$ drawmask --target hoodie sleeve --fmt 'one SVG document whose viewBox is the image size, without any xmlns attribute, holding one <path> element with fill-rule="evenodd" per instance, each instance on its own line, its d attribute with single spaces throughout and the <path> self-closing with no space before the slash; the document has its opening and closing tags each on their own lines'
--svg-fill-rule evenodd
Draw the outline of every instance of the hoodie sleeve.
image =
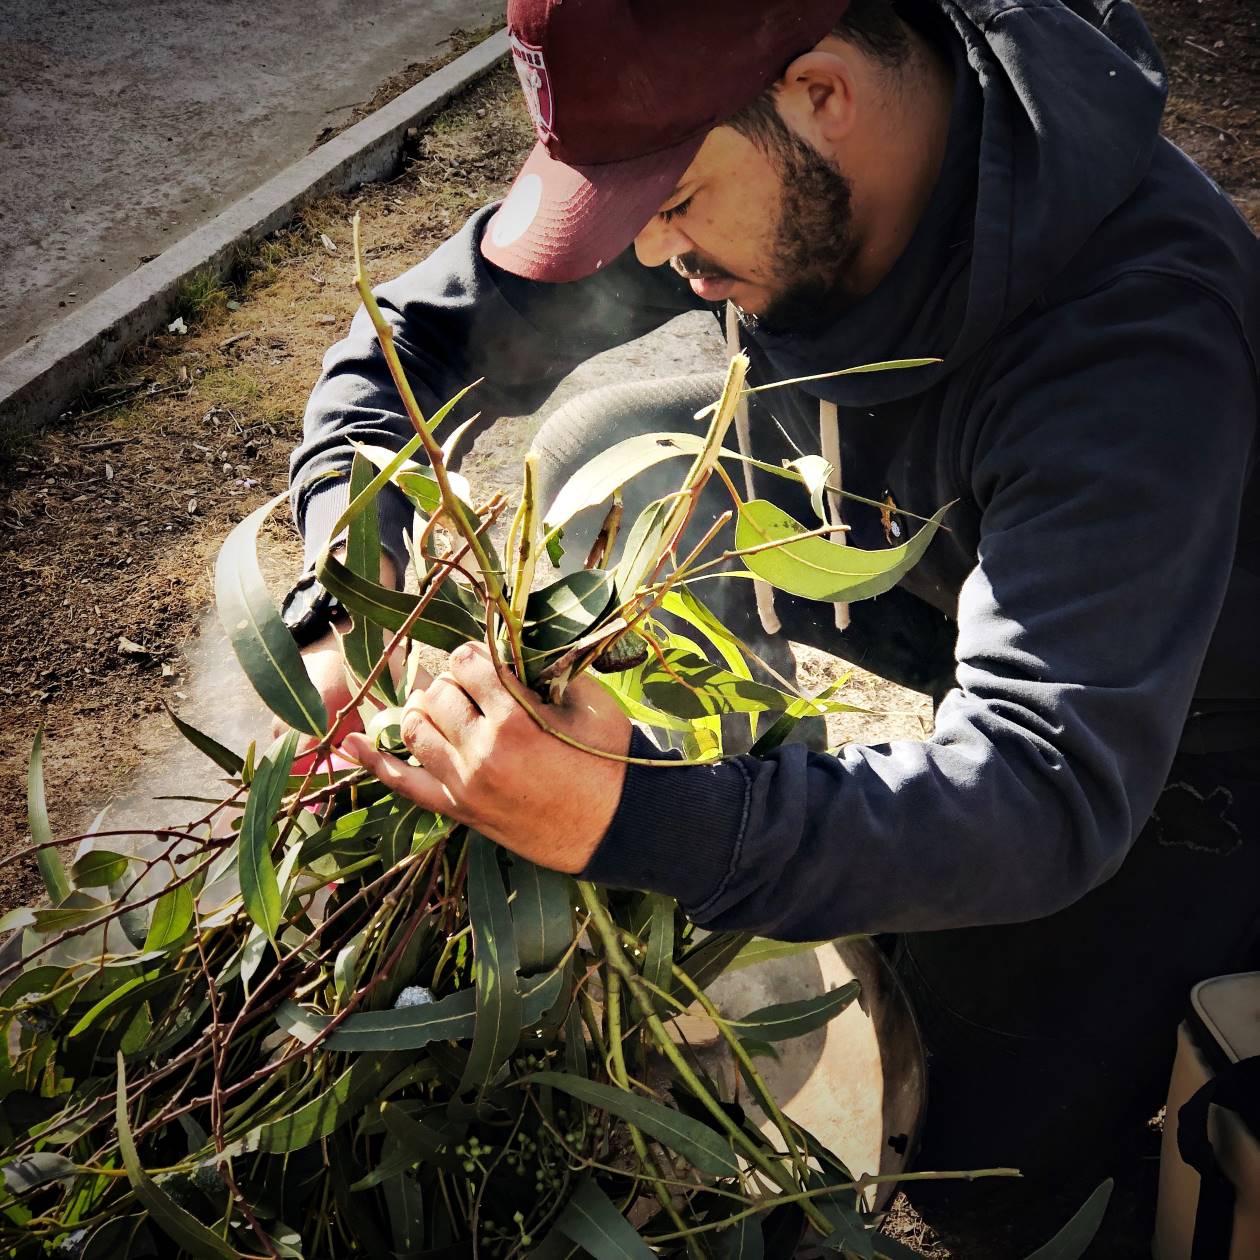
<svg viewBox="0 0 1260 1260">
<path fill-rule="evenodd" d="M 383 313 L 395 329 L 395 344 L 422 411 L 429 415 L 471 381 L 482 380 L 447 423 L 451 430 L 459 420 L 480 412 L 484 419 L 527 412 L 537 407 L 573 366 L 612 346 L 638 337 L 697 304 L 684 284 L 666 268 L 642 268 L 630 250 L 591 278 L 560 286 L 525 280 L 498 269 L 482 257 L 478 242 L 496 205 L 478 211 L 466 225 L 417 266 L 375 290 Z M 322 373 L 306 406 L 303 440 L 290 459 L 291 502 L 298 526 L 305 537 L 308 563 L 323 545 L 349 497 L 346 477 L 326 477 L 329 472 L 345 473 L 353 457 L 353 442 L 398 448 L 413 434 L 365 310 L 360 308 L 345 339 L 325 353 Z M 401 573 L 405 557 L 400 540 L 412 513 L 403 497 L 390 490 L 381 500 L 382 543 Z"/>
<path fill-rule="evenodd" d="M 984 370 L 961 430 L 960 473 L 981 514 L 977 561 L 960 594 L 957 684 L 941 704 L 931 740 L 846 748 L 835 758 L 790 745 L 763 759 L 740 757 L 710 768 L 630 768 L 618 812 L 585 874 L 594 880 L 672 893 L 704 927 L 749 930 L 775 938 L 820 939 L 854 931 L 914 931 L 1019 921 L 1045 916 L 1073 902 L 1114 873 L 1151 811 L 1168 772 L 1231 572 L 1243 491 L 1255 450 L 1256 372 L 1233 316 L 1217 299 L 1185 281 L 1133 276 L 1031 321 L 1003 340 Z"/>
</svg>

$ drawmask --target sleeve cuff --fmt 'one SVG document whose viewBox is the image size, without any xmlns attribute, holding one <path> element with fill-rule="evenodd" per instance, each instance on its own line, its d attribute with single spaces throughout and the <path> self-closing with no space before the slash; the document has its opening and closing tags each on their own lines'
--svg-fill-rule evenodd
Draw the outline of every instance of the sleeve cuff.
<svg viewBox="0 0 1260 1260">
<path fill-rule="evenodd" d="M 749 778 L 736 759 L 705 766 L 656 767 L 629 765 L 618 808 L 606 833 L 580 878 L 601 884 L 659 892 L 675 897 L 686 909 L 700 908 L 722 891 L 737 861 L 748 809 Z M 636 728 L 631 740 L 630 756 L 646 758 L 671 757 L 657 749 L 650 739 Z"/>
<path fill-rule="evenodd" d="M 330 539 L 331 531 L 349 503 L 349 482 L 347 477 L 340 477 L 307 494 L 298 515 L 298 526 L 304 537 L 304 565 L 309 571 Z M 404 496 L 392 486 L 385 486 L 377 498 L 378 517 L 382 550 L 391 558 L 400 588 L 409 560 L 403 537 L 414 520 L 414 509 Z"/>
</svg>

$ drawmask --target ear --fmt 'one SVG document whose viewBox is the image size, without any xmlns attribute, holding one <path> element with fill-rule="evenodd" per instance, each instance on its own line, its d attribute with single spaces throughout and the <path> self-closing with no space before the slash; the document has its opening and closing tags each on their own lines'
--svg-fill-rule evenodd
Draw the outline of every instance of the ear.
<svg viewBox="0 0 1260 1260">
<path fill-rule="evenodd" d="M 775 103 L 790 129 L 821 153 L 829 154 L 850 135 L 855 125 L 862 85 L 860 67 L 842 43 L 829 41 L 829 47 L 819 46 L 799 56 L 789 65 L 780 82 Z"/>
</svg>

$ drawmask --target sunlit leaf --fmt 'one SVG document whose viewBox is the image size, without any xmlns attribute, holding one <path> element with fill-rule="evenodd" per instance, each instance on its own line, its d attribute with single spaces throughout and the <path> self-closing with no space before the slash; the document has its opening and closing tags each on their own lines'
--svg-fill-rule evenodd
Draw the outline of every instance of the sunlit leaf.
<svg viewBox="0 0 1260 1260">
<path fill-rule="evenodd" d="M 164 705 L 165 710 L 172 722 L 185 738 L 228 774 L 234 776 L 239 775 L 244 764 L 243 758 L 177 716 L 169 707 Z"/>
<path fill-rule="evenodd" d="M 101 849 L 90 851 L 75 861 L 71 869 L 71 877 L 78 886 L 87 888 L 100 887 L 107 887 L 124 876 L 128 868 L 129 860 L 127 856 Z"/>
<path fill-rule="evenodd" d="M 298 738 L 297 731 L 290 731 L 274 743 L 258 767 L 250 792 L 241 826 L 239 846 L 239 868 L 242 899 L 252 921 L 274 941 L 283 911 L 278 880 L 271 853 L 271 832 L 295 755 Z"/>
<path fill-rule="evenodd" d="M 36 862 L 44 885 L 53 903 L 61 902 L 70 893 L 70 884 L 56 849 L 48 847 L 53 839 L 47 813 L 44 782 L 42 748 L 44 731 L 40 730 L 36 734 L 31 753 L 28 770 L 28 823 L 36 850 Z"/>
<path fill-rule="evenodd" d="M 284 492 L 250 514 L 230 534 L 218 554 L 215 583 L 217 612 L 242 669 L 266 706 L 292 728 L 313 735 L 320 735 L 328 723 L 324 704 L 308 674 L 295 640 L 283 623 L 269 595 L 257 561 L 257 535 L 264 520 L 277 505 L 288 498 Z"/>
<path fill-rule="evenodd" d="M 895 585 L 926 551 L 948 507 L 940 509 L 910 540 L 899 546 L 870 551 L 835 543 L 821 537 L 798 538 L 809 530 L 768 500 L 753 500 L 741 505 L 736 528 L 736 547 L 742 550 L 777 542 L 783 544 L 742 556 L 749 570 L 776 587 L 804 598 L 827 602 L 852 602 L 881 594 Z"/>
<path fill-rule="evenodd" d="M 363 616 L 391 631 L 399 630 L 420 601 L 420 596 L 386 587 L 378 582 L 356 576 L 334 556 L 325 551 L 315 565 L 319 581 L 353 615 Z M 452 584 L 448 581 L 443 593 L 431 600 L 424 613 L 409 630 L 409 637 L 444 651 L 451 651 L 461 643 L 484 638 L 484 625 L 459 599 L 444 593 Z"/>
<path fill-rule="evenodd" d="M 171 888 L 158 899 L 154 906 L 149 928 L 143 946 L 144 951 L 160 950 L 182 938 L 192 921 L 194 913 L 194 902 L 192 890 L 188 883 L 182 883 Z"/>
<path fill-rule="evenodd" d="M 362 511 L 350 522 L 347 535 L 345 559 L 346 567 L 358 576 L 372 580 L 379 576 L 381 563 L 381 545 L 378 515 L 375 511 Z M 359 679 L 366 679 L 384 652 L 385 641 L 381 626 L 364 615 L 353 616 L 352 625 L 341 637 L 341 645 L 350 668 Z M 366 458 L 356 452 L 351 468 L 350 491 L 352 499 L 362 493 L 373 480 L 373 470 Z M 389 669 L 384 669 L 373 685 L 371 693 L 384 704 L 390 705 L 398 703 Z"/>
<path fill-rule="evenodd" d="M 547 651 L 566 646 L 586 633 L 608 609 L 613 597 L 613 582 L 611 574 L 599 569 L 578 571 L 530 594 L 525 615 L 525 642 L 536 651 Z"/>
</svg>

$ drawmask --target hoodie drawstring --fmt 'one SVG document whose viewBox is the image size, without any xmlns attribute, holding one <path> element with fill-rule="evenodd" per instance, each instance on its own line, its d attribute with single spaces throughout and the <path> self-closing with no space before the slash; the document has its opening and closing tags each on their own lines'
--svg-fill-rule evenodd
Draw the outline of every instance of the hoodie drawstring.
<svg viewBox="0 0 1260 1260">
<path fill-rule="evenodd" d="M 842 525 L 841 496 L 842 478 L 838 410 L 834 403 L 819 401 L 819 432 L 822 457 L 833 467 L 825 494 L 825 504 L 828 523 L 834 526 Z M 778 634 L 782 627 L 775 609 L 773 588 L 761 578 L 754 578 L 754 589 L 756 608 L 761 625 L 767 634 Z M 738 449 L 742 455 L 752 458 L 752 448 L 748 402 L 742 397 L 736 407 L 735 424 Z M 728 357 L 741 351 L 738 315 L 735 305 L 729 301 L 726 308 L 725 327 Z M 837 603 L 833 606 L 836 629 L 843 631 L 849 627 L 849 604 Z M 744 494 L 750 499 L 755 497 L 751 464 L 743 463 Z M 832 539 L 842 545 L 846 542 L 846 532 L 838 531 Z"/>
<path fill-rule="evenodd" d="M 754 578 L 755 605 L 763 630 L 770 635 L 778 634 L 782 627 L 775 609 L 773 588 L 761 578 Z M 735 424 L 738 449 L 746 457 L 752 457 L 749 409 L 746 397 L 741 397 L 736 407 Z M 732 357 L 741 351 L 740 334 L 736 305 L 728 301 L 726 309 L 725 327 L 728 357 Z M 745 494 L 748 499 L 756 498 L 751 465 L 746 462 L 742 465 Z"/>
</svg>

